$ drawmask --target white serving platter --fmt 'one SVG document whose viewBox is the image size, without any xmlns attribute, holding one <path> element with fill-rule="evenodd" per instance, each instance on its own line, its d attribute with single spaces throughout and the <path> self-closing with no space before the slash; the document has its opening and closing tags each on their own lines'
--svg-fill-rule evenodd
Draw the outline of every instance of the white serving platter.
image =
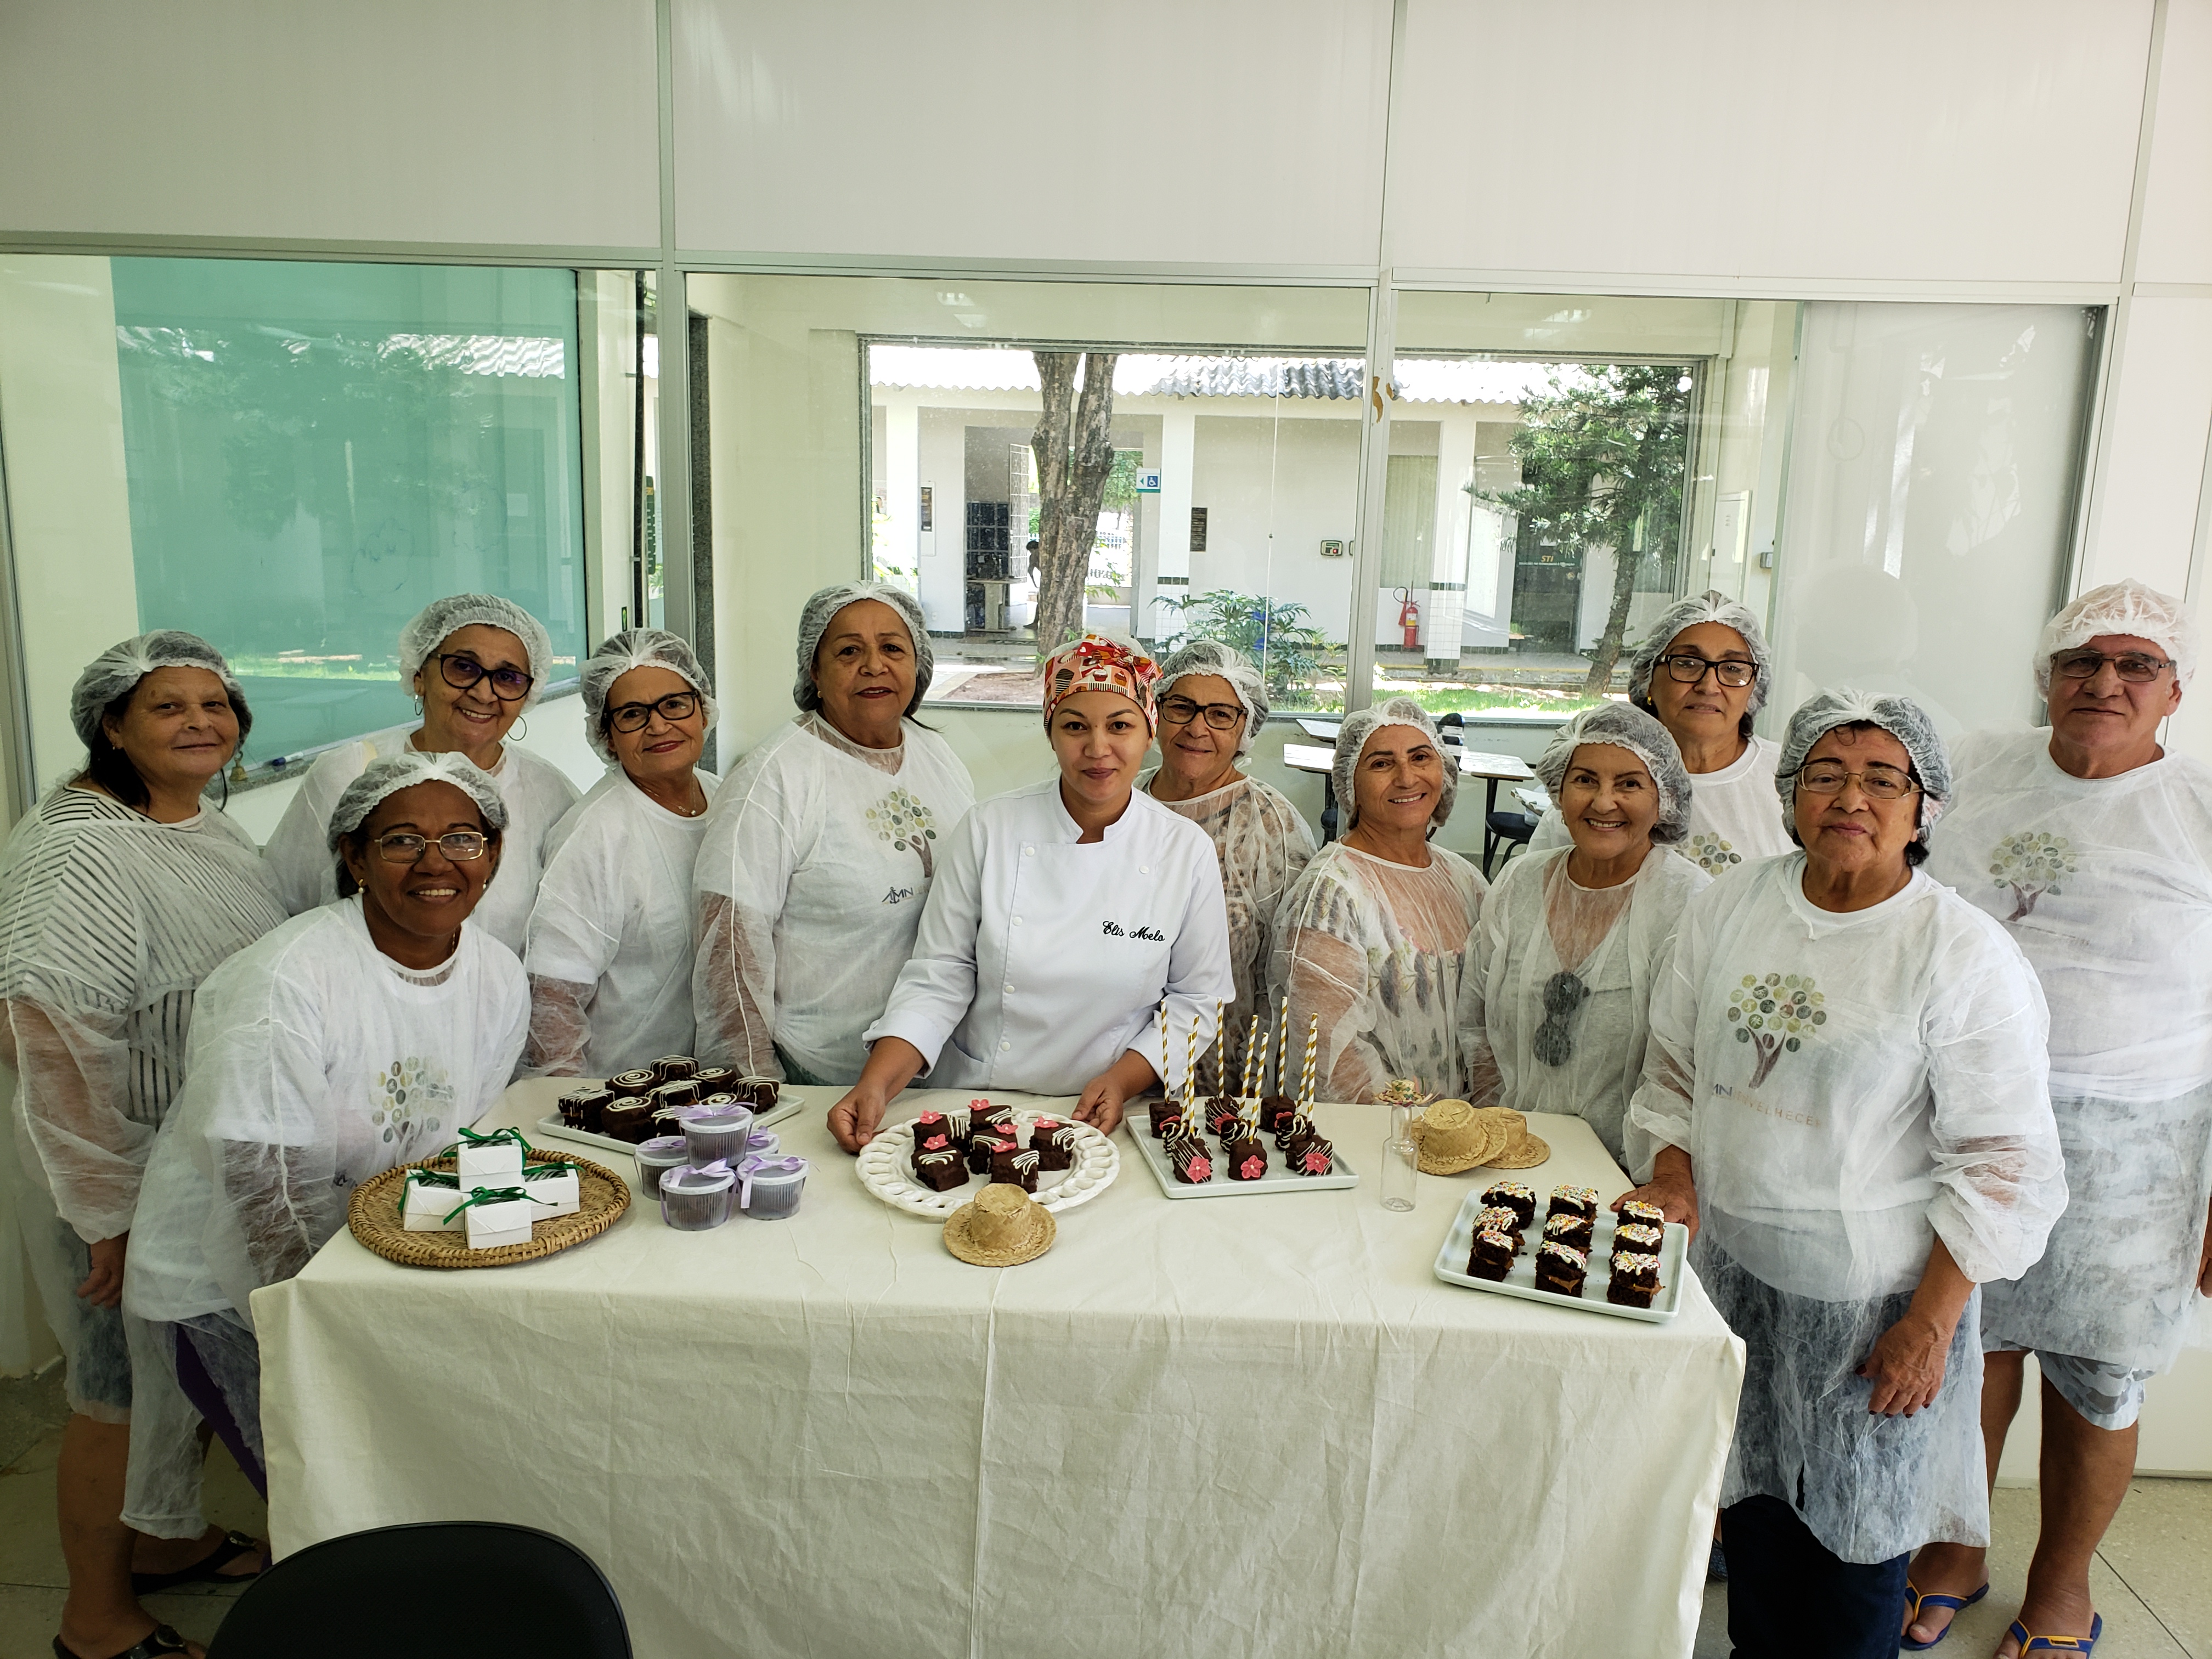
<svg viewBox="0 0 2212 1659">
<path fill-rule="evenodd" d="M 1270 1133 L 1260 1137 L 1269 1163 L 1268 1175 L 1256 1181 L 1231 1179 L 1221 1165 L 1218 1138 L 1205 1136 L 1209 1156 L 1216 1166 L 1206 1183 L 1188 1183 L 1176 1179 L 1164 1150 L 1164 1142 L 1151 1135 L 1142 1102 L 1134 1102 L 1138 1112 L 1124 1119 L 1124 1126 L 1166 1197 L 1171 1200 L 1243 1197 L 1279 1193 L 1340 1190 L 1356 1187 L 1358 1178 L 1339 1149 L 1334 1152 L 1333 1173 L 1323 1176 L 1301 1176 L 1289 1172 Z"/>
<path fill-rule="evenodd" d="M 885 1204 L 918 1216 L 941 1221 L 975 1198 L 988 1183 L 988 1177 L 970 1173 L 965 1183 L 940 1193 L 920 1183 L 912 1174 L 913 1126 L 911 1121 L 878 1132 L 857 1157 L 857 1172 L 865 1188 Z M 1036 1120 L 1047 1115 L 1078 1131 L 1078 1146 L 1069 1170 L 1038 1172 L 1035 1200 L 1046 1210 L 1059 1213 L 1096 1198 L 1117 1178 L 1121 1158 L 1112 1142 L 1092 1126 L 1055 1113 L 1015 1112 L 1022 1146 L 1025 1146 Z"/>
<path fill-rule="evenodd" d="M 1662 1290 L 1649 1310 L 1617 1305 L 1605 1300 L 1610 1273 L 1610 1244 L 1619 1218 L 1601 1206 L 1595 1226 L 1583 1296 L 1578 1298 L 1535 1287 L 1534 1260 L 1544 1216 L 1540 1205 L 1525 1243 L 1504 1281 L 1494 1281 L 1470 1275 L 1465 1270 L 1472 1249 L 1474 1219 L 1483 1207 L 1480 1188 L 1468 1192 L 1435 1261 L 1435 1277 L 1459 1286 L 1644 1322 L 1660 1323 L 1673 1320 L 1680 1306 L 1688 1231 L 1679 1223 L 1663 1226 L 1661 1255 Z"/>
<path fill-rule="evenodd" d="M 612 1153 L 634 1156 L 637 1148 L 633 1143 L 566 1125 L 556 1113 L 538 1119 L 532 1132 Z M 805 1103 L 795 1095 L 779 1099 L 777 1105 L 755 1115 L 755 1129 L 766 1129 L 797 1113 Z"/>
</svg>

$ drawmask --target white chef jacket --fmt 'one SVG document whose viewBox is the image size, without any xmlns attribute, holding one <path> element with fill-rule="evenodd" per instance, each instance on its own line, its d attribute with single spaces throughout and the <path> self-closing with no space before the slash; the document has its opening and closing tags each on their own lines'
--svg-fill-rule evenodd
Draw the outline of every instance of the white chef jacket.
<svg viewBox="0 0 2212 1659">
<path fill-rule="evenodd" d="M 913 1044 L 930 1064 L 929 1086 L 1072 1096 L 1130 1049 L 1143 1054 L 1163 1079 L 1181 1085 L 1193 1023 L 1206 1042 L 1217 1006 L 1235 995 L 1225 902 L 1214 845 L 1203 830 L 1139 791 L 1099 842 L 1079 845 L 1080 829 L 1063 806 L 1057 777 L 981 803 L 966 816 L 943 851 L 915 941 L 884 1014 L 864 1035 L 866 1042 L 893 1035 Z M 1164 994 L 1169 1008 L 1165 1045 L 1158 1012 Z"/>
<path fill-rule="evenodd" d="M 526 924 L 534 902 L 550 832 L 580 796 L 565 774 L 550 762 L 511 743 L 503 745 L 500 764 L 490 773 L 508 813 L 497 871 L 471 919 L 518 956 L 525 947 Z M 361 739 L 342 744 L 322 754 L 312 765 L 263 850 L 264 863 L 288 911 L 295 915 L 337 898 L 335 856 L 326 846 L 330 821 L 339 796 L 374 759 L 402 751 L 414 734 L 374 744 Z"/>
<path fill-rule="evenodd" d="M 1784 827 L 1784 811 L 1775 781 L 1780 746 L 1771 739 L 1753 736 L 1737 759 L 1716 772 L 1690 775 L 1692 791 L 1688 836 L 1672 850 L 1714 877 L 1739 866 L 1796 850 Z M 1570 846 L 1572 842 L 1556 805 L 1543 815 L 1528 846 L 1532 852 Z"/>
</svg>

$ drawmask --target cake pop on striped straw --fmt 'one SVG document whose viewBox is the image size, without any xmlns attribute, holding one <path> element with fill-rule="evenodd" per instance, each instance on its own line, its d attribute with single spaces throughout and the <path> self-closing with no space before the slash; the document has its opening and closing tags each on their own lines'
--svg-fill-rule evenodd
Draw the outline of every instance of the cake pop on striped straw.
<svg viewBox="0 0 2212 1659">
<path fill-rule="evenodd" d="M 1314 1102 L 1318 1036 L 1318 1017 L 1316 1013 L 1310 1018 L 1308 1040 L 1305 1048 L 1298 1098 L 1300 1109 L 1310 1115 Z"/>
<path fill-rule="evenodd" d="M 1239 1093 L 1243 1097 L 1254 1096 L 1253 1064 L 1259 1045 L 1260 1015 L 1255 1014 L 1252 1018 L 1244 1048 L 1242 1084 Z"/>
<path fill-rule="evenodd" d="M 1275 1047 L 1276 1057 L 1277 1086 L 1274 1092 L 1279 1095 L 1287 1094 L 1290 1033 L 1288 1002 L 1286 994 L 1280 1002 Z"/>
</svg>

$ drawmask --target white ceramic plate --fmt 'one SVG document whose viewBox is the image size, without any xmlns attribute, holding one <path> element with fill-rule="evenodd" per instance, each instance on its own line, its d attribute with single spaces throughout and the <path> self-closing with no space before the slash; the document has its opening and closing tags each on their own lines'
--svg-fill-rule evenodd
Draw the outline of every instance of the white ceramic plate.
<svg viewBox="0 0 2212 1659">
<path fill-rule="evenodd" d="M 1261 1136 L 1269 1163 L 1268 1174 L 1256 1181 L 1231 1179 L 1221 1166 L 1218 1139 L 1208 1136 L 1206 1146 L 1215 1167 L 1208 1182 L 1195 1184 L 1177 1180 L 1165 1153 L 1164 1142 L 1151 1136 L 1146 1115 L 1142 1110 L 1124 1118 L 1124 1126 L 1144 1162 L 1151 1168 L 1165 1197 L 1172 1200 L 1249 1196 L 1279 1193 L 1335 1190 L 1356 1187 L 1358 1178 L 1339 1150 L 1334 1152 L 1333 1172 L 1327 1176 L 1303 1176 L 1289 1172 L 1282 1155 L 1273 1148 L 1272 1133 Z"/>
<path fill-rule="evenodd" d="M 910 1163 L 914 1132 L 910 1121 L 878 1132 L 858 1156 L 858 1175 L 866 1189 L 889 1206 L 940 1222 L 979 1194 L 988 1178 L 971 1173 L 964 1184 L 939 1193 L 915 1180 Z M 1119 1172 L 1120 1157 L 1112 1142 L 1091 1126 L 1056 1114 L 1016 1111 L 1016 1119 L 1024 1146 L 1036 1118 L 1050 1115 L 1078 1131 L 1078 1143 L 1070 1169 L 1061 1171 L 1039 1171 L 1036 1200 L 1046 1209 L 1058 1213 L 1088 1201 L 1112 1184 Z"/>
<path fill-rule="evenodd" d="M 633 1143 L 565 1125 L 556 1113 L 538 1119 L 532 1132 L 612 1153 L 634 1156 L 637 1148 Z M 778 1103 L 763 1113 L 756 1113 L 755 1129 L 769 1128 L 797 1113 L 804 1104 L 802 1098 L 794 1096 L 779 1100 Z"/>
<path fill-rule="evenodd" d="M 1583 1297 L 1574 1297 L 1535 1287 L 1534 1261 L 1543 1217 L 1540 1206 L 1525 1243 L 1504 1281 L 1493 1281 L 1470 1275 L 1465 1271 L 1473 1246 L 1474 1221 L 1483 1207 L 1480 1188 L 1468 1192 L 1435 1262 L 1435 1277 L 1455 1285 L 1643 1322 L 1665 1322 L 1673 1319 L 1679 1310 L 1687 1240 L 1686 1228 L 1677 1223 L 1663 1226 L 1661 1255 L 1662 1290 L 1649 1310 L 1621 1306 L 1607 1301 L 1612 1235 L 1619 1218 L 1601 1206 L 1596 1218 Z"/>
</svg>

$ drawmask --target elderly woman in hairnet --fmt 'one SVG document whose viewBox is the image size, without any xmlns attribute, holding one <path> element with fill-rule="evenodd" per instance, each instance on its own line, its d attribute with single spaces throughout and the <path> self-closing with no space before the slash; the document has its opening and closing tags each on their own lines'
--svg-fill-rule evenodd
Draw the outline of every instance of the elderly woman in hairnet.
<svg viewBox="0 0 2212 1659">
<path fill-rule="evenodd" d="M 1483 905 L 1464 989 L 1463 1039 L 1470 1055 L 1471 1085 L 1479 1091 L 1494 1065 L 1501 1103 L 1520 1111 L 1583 1116 L 1617 1162 L 1629 1163 L 1625 1144 L 1629 1100 L 1643 1074 L 1652 989 L 1670 961 L 1683 908 L 1711 878 L 1688 860 L 1665 855 L 1684 836 L 1692 808 L 1692 786 L 1670 735 L 1655 718 L 1632 706 L 1607 703 L 1577 714 L 1562 728 L 1535 765 L 1574 839 L 1569 848 L 1530 854 L 1510 864 Z"/>
<path fill-rule="evenodd" d="M 799 623 L 795 720 L 744 757 L 717 796 L 694 867 L 693 884 L 699 945 L 692 985 L 699 1054 L 749 1073 L 806 1084 L 852 1084 L 868 1052 L 861 1035 L 883 1011 L 915 937 L 943 842 L 975 802 L 969 772 L 941 737 L 915 720 L 934 667 L 922 611 L 911 595 L 893 584 L 865 581 L 823 588 L 808 599 Z"/>
<path fill-rule="evenodd" d="M 334 803 L 328 842 L 341 900 L 292 919 L 229 960 L 206 981 L 190 1048 L 186 1085 L 155 1148 L 125 1289 L 127 1308 L 168 1328 L 180 1382 L 259 1492 L 267 1494 L 259 1413 L 259 1354 L 248 1297 L 254 1290 L 294 1277 L 345 1222 L 349 1196 L 363 1181 L 399 1164 L 434 1156 L 501 1095 L 522 1051 L 529 1000 L 520 963 L 472 919 L 500 865 L 507 815 L 494 781 L 462 755 L 402 753 L 373 761 Z"/>
<path fill-rule="evenodd" d="M 1202 831 L 1134 787 L 1153 733 L 1152 690 L 1158 670 L 1131 638 L 1093 633 L 1063 646 L 1044 660 L 1043 726 L 1058 766 L 1056 776 L 979 804 L 948 838 L 941 872 L 885 1009 L 863 1034 L 870 1052 L 855 1086 L 830 1109 L 829 1125 L 842 1148 L 854 1153 L 876 1133 L 890 1102 L 926 1067 L 933 1087 L 1078 1097 L 1073 1115 L 1111 1134 L 1128 1099 L 1182 1069 L 1170 1035 L 1182 1040 L 1231 994 L 1226 918 L 1214 849 Z"/>
<path fill-rule="evenodd" d="M 157 1340 L 118 1307 L 148 1155 L 181 1081 L 198 988 L 212 969 L 284 920 L 247 834 L 202 794 L 240 749 L 252 724 L 245 697 L 221 653 L 190 633 L 161 629 L 119 642 L 87 665 L 71 693 L 71 721 L 88 755 L 83 770 L 46 795 L 15 829 L 0 866 L 0 1055 L 15 1075 L 14 1156 L 2 1156 L 32 1275 L 66 1361 L 65 1389 L 71 1409 L 57 1474 L 63 1547 L 70 1581 L 59 1640 L 70 1653 L 106 1656 L 145 1640 L 151 1653 L 182 1651 L 140 1607 L 133 1592 L 194 1577 L 247 1576 L 259 1566 L 259 1546 L 209 1528 L 201 1512 L 197 1425 Z"/>
<path fill-rule="evenodd" d="M 1239 652 L 1216 641 L 1199 640 L 1183 646 L 1163 664 L 1158 696 L 1161 765 L 1140 775 L 1139 787 L 1206 831 L 1217 850 L 1228 912 L 1237 996 L 1225 1012 L 1227 1030 L 1244 1030 L 1264 995 L 1273 921 L 1280 898 L 1315 854 L 1312 833 L 1290 801 L 1269 785 L 1239 770 L 1269 712 L 1265 679 Z"/>
<path fill-rule="evenodd" d="M 399 746 L 412 753 L 461 755 L 495 781 L 509 815 L 500 881 L 477 912 L 477 924 L 520 955 L 552 829 L 579 798 L 575 787 L 557 767 L 532 752 L 504 746 L 510 729 L 541 694 L 553 667 L 550 637 L 540 622 L 518 605 L 492 593 L 464 593 L 437 600 L 416 615 L 402 631 L 397 646 L 401 678 L 417 699 L 422 722 Z M 263 853 L 287 909 L 295 915 L 338 896 L 326 841 L 334 803 L 380 751 L 366 740 L 353 740 L 326 751 L 311 766 Z"/>
<path fill-rule="evenodd" d="M 1674 849 L 1711 875 L 1791 849 L 1771 808 L 1778 745 L 1753 733 L 1753 721 L 1771 690 L 1771 656 L 1759 622 L 1749 610 L 1716 591 L 1681 600 L 1660 616 L 1630 659 L 1630 702 L 1655 716 L 1672 737 L 1695 787 L 1687 831 Z M 1571 838 L 1559 811 L 1547 812 L 1530 843 L 1532 852 L 1566 846 Z"/>
<path fill-rule="evenodd" d="M 690 882 L 716 779 L 696 766 L 717 714 L 705 672 L 688 642 L 665 631 L 639 628 L 608 638 L 581 668 L 581 696 L 586 738 L 609 764 L 607 775 L 557 823 L 550 837 L 523 955 L 532 991 L 532 1023 L 524 1068 L 533 1074 L 608 1077 L 659 1055 L 691 1053 L 694 1044 Z"/>
<path fill-rule="evenodd" d="M 1997 922 L 1916 867 L 1951 791 L 1949 762 L 1924 712 L 1907 699 L 1845 690 L 1820 692 L 1791 716 L 1777 774 L 1786 825 L 1802 852 L 1759 862 L 1693 896 L 1650 1008 L 1650 1054 L 1630 1116 L 1656 1152 L 1641 1159 L 1639 1197 L 1691 1229 L 1698 1278 L 1747 1349 L 1747 1366 L 1722 1498 L 1731 1634 L 1738 1650 L 1888 1656 L 1898 1642 L 1909 1550 L 1927 1540 L 1985 1544 L 1989 1516 L 1978 1420 L 1982 1370 L 1976 1286 L 2019 1276 L 2036 1261 L 2066 1194 L 2047 1086 L 2047 1014 L 2032 969 Z"/>
<path fill-rule="evenodd" d="M 2159 743 L 2195 665 L 2197 635 L 2181 600 L 2126 580 L 2083 593 L 2045 626 L 2033 665 L 2050 720 L 2041 731 L 1974 733 L 1959 744 L 1957 798 L 1929 872 L 1985 912 L 2014 939 L 2037 973 L 2051 1011 L 2051 1090 L 2069 1197 L 2041 1260 L 2015 1281 L 1984 1289 L 1980 1329 L 1988 1376 L 1981 1423 L 1991 1479 L 2020 1399 L 2025 1353 L 2033 1352 L 2042 1376 L 2042 1533 L 2009 1646 L 2059 1632 L 2091 1641 L 2101 1626 L 2090 1601 L 2088 1565 L 2134 1473 L 2137 1418 L 2149 1377 L 2172 1366 L 2212 1279 L 2206 1217 L 2212 1198 L 2212 770 Z M 1979 1596 L 1989 1578 L 1981 1549 L 1937 1544 L 1916 1561 L 1908 1646 L 1927 1644 L 1948 1627 L 1950 1610 Z"/>
<path fill-rule="evenodd" d="M 1410 698 L 1395 699 L 1346 717 L 1335 744 L 1334 783 L 1347 831 L 1309 863 L 1278 908 L 1268 978 L 1270 997 L 1288 1000 L 1291 1042 L 1318 1023 L 1317 1079 L 1322 1099 L 1370 1101 L 1395 1079 L 1411 1079 L 1431 1093 L 1461 1097 L 1470 1082 L 1460 1028 L 1462 977 L 1486 885 L 1473 865 L 1430 840 L 1450 813 L 1458 774 L 1428 715 Z"/>
</svg>

